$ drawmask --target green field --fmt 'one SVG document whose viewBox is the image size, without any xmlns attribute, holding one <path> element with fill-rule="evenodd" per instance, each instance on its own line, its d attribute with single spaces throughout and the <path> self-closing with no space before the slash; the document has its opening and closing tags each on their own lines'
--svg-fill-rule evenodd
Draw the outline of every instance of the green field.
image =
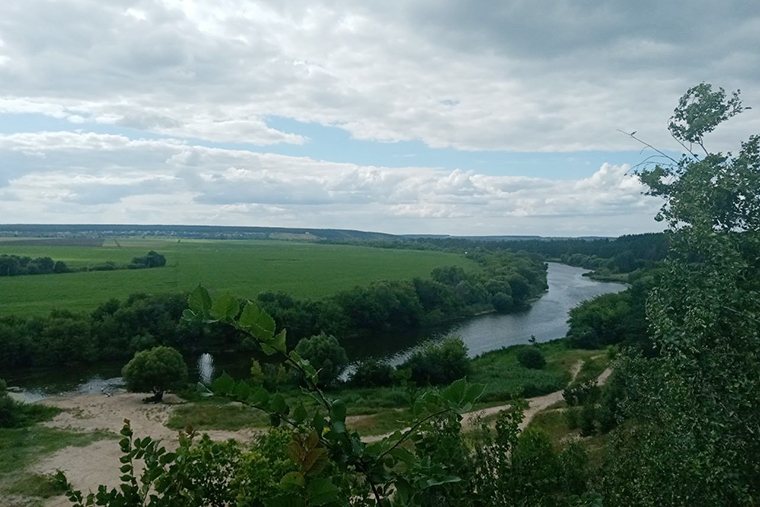
<svg viewBox="0 0 760 507">
<path fill-rule="evenodd" d="M 252 298 L 263 290 L 284 291 L 296 297 L 316 298 L 378 280 L 406 279 L 418 276 L 427 278 L 433 268 L 445 265 L 457 265 L 469 270 L 479 269 L 477 264 L 460 255 L 441 252 L 389 249 L 280 241 L 236 240 L 133 239 L 105 240 L 102 246 L 33 245 L 28 241 L 21 242 L 0 240 L 0 254 L 26 255 L 32 257 L 48 256 L 65 262 L 72 268 L 79 268 L 111 261 L 121 264 L 128 263 L 133 257 L 145 255 L 151 249 L 167 256 L 167 267 L 150 269 L 82 272 L 59 274 L 0 277 L 0 315 L 15 314 L 25 316 L 44 314 L 55 308 L 88 311 L 110 298 L 125 298 L 133 292 L 155 293 L 188 290 L 200 283 L 212 290 L 228 290 L 237 295 Z"/>
</svg>

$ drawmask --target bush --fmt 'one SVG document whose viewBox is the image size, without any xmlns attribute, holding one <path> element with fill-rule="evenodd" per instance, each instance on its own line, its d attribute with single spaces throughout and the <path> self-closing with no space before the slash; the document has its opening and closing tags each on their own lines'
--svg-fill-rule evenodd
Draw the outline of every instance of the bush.
<svg viewBox="0 0 760 507">
<path fill-rule="evenodd" d="M 12 398 L 6 393 L 7 385 L 3 379 L 0 379 L 0 427 L 12 427 L 16 425 L 16 404 Z"/>
<path fill-rule="evenodd" d="M 579 414 L 580 410 L 575 407 L 568 407 L 564 412 L 565 421 L 569 430 L 573 430 L 578 429 L 580 423 L 579 418 Z"/>
<path fill-rule="evenodd" d="M 596 379 L 592 379 L 582 384 L 571 385 L 564 389 L 563 396 L 566 403 L 571 406 L 582 405 L 588 403 L 594 403 L 599 400 L 601 392 L 600 388 L 598 387 Z"/>
<path fill-rule="evenodd" d="M 596 434 L 596 426 L 595 421 L 597 413 L 596 405 L 590 401 L 584 405 L 580 412 L 580 419 L 579 424 L 582 436 L 590 436 Z"/>
<path fill-rule="evenodd" d="M 573 348 L 590 349 L 595 349 L 599 348 L 599 338 L 596 331 L 590 327 L 584 326 L 577 329 L 573 329 L 568 336 L 570 344 Z"/>
<path fill-rule="evenodd" d="M 562 478 L 562 488 L 564 492 L 575 495 L 580 495 L 586 490 L 589 479 L 589 458 L 588 454 L 582 445 L 578 442 L 570 442 L 560 455 L 559 460 Z"/>
<path fill-rule="evenodd" d="M 296 353 L 310 362 L 319 373 L 319 382 L 323 385 L 328 385 L 333 383 L 338 379 L 340 374 L 348 364 L 348 359 L 345 350 L 334 336 L 322 333 L 300 341 L 295 349 Z"/>
<path fill-rule="evenodd" d="M 392 377 L 393 369 L 388 363 L 372 359 L 358 364 L 350 379 L 350 383 L 358 387 L 386 387 L 393 384 L 393 379 Z"/>
<path fill-rule="evenodd" d="M 439 342 L 428 342 L 416 351 L 412 355 L 401 367 L 411 370 L 411 380 L 423 384 L 441 384 L 451 382 L 467 375 L 471 369 L 470 360 L 467 354 L 467 348 L 460 337 L 448 337 Z"/>
<path fill-rule="evenodd" d="M 513 307 L 513 300 L 511 296 L 503 292 L 499 292 L 493 296 L 491 302 L 495 310 L 500 313 L 505 313 L 510 311 Z"/>
<path fill-rule="evenodd" d="M 546 361 L 541 351 L 535 347 L 531 346 L 520 349 L 517 354 L 518 362 L 524 367 L 530 369 L 542 369 L 546 365 Z"/>
<path fill-rule="evenodd" d="M 123 368 L 122 373 L 128 390 L 132 392 L 153 392 L 153 401 L 161 401 L 164 392 L 174 385 L 185 383 L 187 379 L 187 367 L 180 353 L 171 347 L 160 346 L 152 349 L 136 353 L 133 359 Z"/>
</svg>

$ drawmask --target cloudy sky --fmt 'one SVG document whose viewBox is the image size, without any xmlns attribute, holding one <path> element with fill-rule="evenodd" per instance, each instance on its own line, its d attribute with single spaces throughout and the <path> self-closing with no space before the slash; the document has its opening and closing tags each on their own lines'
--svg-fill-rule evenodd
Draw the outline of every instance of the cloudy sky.
<svg viewBox="0 0 760 507">
<path fill-rule="evenodd" d="M 668 151 L 677 149 L 665 126 L 680 94 L 703 80 L 730 90 L 741 88 L 745 104 L 756 106 L 707 139 L 712 150 L 736 150 L 739 140 L 760 131 L 760 8 L 755 0 L 507 0 L 503 1 L 405 0 L 364 1 L 354 0 L 6 0 L 0 2 L 0 223 L 102 223 L 256 225 L 351 228 L 396 233 L 606 235 L 659 230 L 652 217 L 660 203 L 644 195 L 630 169 L 650 155 L 616 129 L 627 130 Z"/>
</svg>

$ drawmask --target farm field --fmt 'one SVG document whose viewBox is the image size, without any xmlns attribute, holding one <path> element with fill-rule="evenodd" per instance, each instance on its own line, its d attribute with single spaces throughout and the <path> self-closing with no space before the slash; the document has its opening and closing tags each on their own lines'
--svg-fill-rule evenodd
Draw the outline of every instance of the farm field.
<svg viewBox="0 0 760 507">
<path fill-rule="evenodd" d="M 155 293 L 188 290 L 200 283 L 213 291 L 228 290 L 237 295 L 252 298 L 263 290 L 284 291 L 296 297 L 319 297 L 375 281 L 428 276 L 436 266 L 457 265 L 469 270 L 479 269 L 477 264 L 461 255 L 437 252 L 276 241 L 244 240 L 191 240 L 130 238 L 104 241 L 102 245 L 86 246 L 71 244 L 36 243 L 29 240 L 0 240 L 0 254 L 13 254 L 34 257 L 48 256 L 73 268 L 79 268 L 111 261 L 122 264 L 153 249 L 167 257 L 167 267 L 151 269 L 83 272 L 60 274 L 0 277 L 0 315 L 14 314 L 24 316 L 45 314 L 55 308 L 87 312 L 110 298 L 123 299 L 135 292 Z"/>
</svg>

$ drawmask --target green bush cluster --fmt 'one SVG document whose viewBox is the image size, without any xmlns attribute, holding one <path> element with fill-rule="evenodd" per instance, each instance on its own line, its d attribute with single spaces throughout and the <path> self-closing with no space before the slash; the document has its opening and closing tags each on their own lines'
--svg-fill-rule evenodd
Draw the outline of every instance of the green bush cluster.
<svg viewBox="0 0 760 507">
<path fill-rule="evenodd" d="M 546 364 L 546 360 L 542 352 L 536 346 L 528 346 L 520 349 L 517 354 L 518 362 L 524 367 L 530 369 L 539 370 L 543 369 Z"/>
<path fill-rule="evenodd" d="M 122 373 L 127 389 L 133 392 L 148 392 L 153 393 L 153 401 L 161 401 L 164 393 L 173 386 L 180 387 L 187 382 L 187 367 L 181 354 L 176 350 L 170 347 L 161 346 L 136 353 L 133 359 L 123 367 Z"/>
<path fill-rule="evenodd" d="M 32 275 L 42 274 L 63 273 L 70 271 L 63 261 L 55 261 L 49 257 L 41 257 L 33 259 L 27 256 L 22 256 L 2 254 L 0 257 L 0 277 L 7 276 Z"/>
<path fill-rule="evenodd" d="M 422 385 L 435 385 L 449 383 L 457 379 L 462 378 L 469 374 L 471 370 L 470 360 L 467 353 L 467 347 L 460 337 L 449 336 L 438 342 L 428 342 L 419 347 L 400 367 L 409 370 L 411 374 L 411 380 Z"/>
</svg>

